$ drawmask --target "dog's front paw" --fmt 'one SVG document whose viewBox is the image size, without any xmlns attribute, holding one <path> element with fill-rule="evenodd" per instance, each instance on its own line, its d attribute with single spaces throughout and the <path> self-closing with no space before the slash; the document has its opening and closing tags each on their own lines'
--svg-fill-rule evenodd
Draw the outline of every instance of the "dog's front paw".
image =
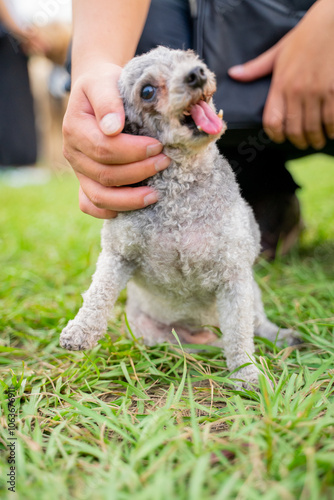
<svg viewBox="0 0 334 500">
<path fill-rule="evenodd" d="M 60 344 L 62 348 L 69 350 L 86 350 L 90 349 L 96 345 L 96 341 L 94 335 L 79 324 L 71 320 L 68 324 L 63 330 L 60 336 Z"/>
<path fill-rule="evenodd" d="M 249 365 L 242 368 L 232 375 L 232 378 L 238 379 L 242 382 L 238 382 L 238 386 L 245 389 L 250 390 L 258 389 L 259 385 L 258 377 L 260 372 L 255 365 Z"/>
<path fill-rule="evenodd" d="M 286 343 L 290 346 L 301 344 L 302 342 L 301 336 L 299 332 L 295 330 L 291 329 L 280 329 L 277 339 L 277 346 L 281 347 L 282 346 Z"/>
</svg>

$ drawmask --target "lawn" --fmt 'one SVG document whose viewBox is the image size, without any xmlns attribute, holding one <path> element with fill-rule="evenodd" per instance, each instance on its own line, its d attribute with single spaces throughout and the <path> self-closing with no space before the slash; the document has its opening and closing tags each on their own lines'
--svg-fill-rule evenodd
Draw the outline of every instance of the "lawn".
<svg viewBox="0 0 334 500">
<path fill-rule="evenodd" d="M 4 499 L 64 499 L 207 500 L 259 500 L 317 500 L 334 499 L 334 160 L 323 156 L 315 156 L 290 164 L 296 178 L 303 187 L 301 198 L 306 229 L 299 247 L 288 256 L 271 263 L 260 261 L 256 267 L 256 276 L 261 287 L 268 317 L 283 326 L 292 326 L 302 333 L 303 343 L 300 347 L 279 349 L 268 341 L 256 339 L 257 361 L 264 374 L 261 378 L 259 391 L 239 392 L 230 380 L 225 361 L 218 349 L 212 348 L 197 354 L 186 354 L 180 348 L 166 345 L 148 348 L 128 337 L 124 314 L 125 291 L 121 295 L 107 334 L 97 347 L 86 353 L 69 353 L 58 347 L 59 332 L 81 305 L 81 293 L 88 287 L 98 254 L 101 222 L 79 213 L 77 199 L 77 183 L 72 175 L 58 172 L 47 185 L 14 189 L 0 183 L 0 262 L 2 278 L 0 282 L 0 402 L 0 497 Z M 16 493 L 8 490 L 11 472 Z M 12 405 L 7 393 L 9 386 L 15 398 Z"/>
</svg>

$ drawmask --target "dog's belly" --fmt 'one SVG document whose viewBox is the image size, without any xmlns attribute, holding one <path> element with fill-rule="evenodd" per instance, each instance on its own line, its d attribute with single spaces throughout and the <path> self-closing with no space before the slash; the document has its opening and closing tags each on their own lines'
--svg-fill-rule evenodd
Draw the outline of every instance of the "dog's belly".
<svg viewBox="0 0 334 500">
<path fill-rule="evenodd" d="M 207 244 L 205 232 L 191 231 L 176 231 L 167 233 L 162 231 L 152 232 L 146 240 L 142 252 L 140 262 L 128 287 L 128 305 L 132 310 L 137 309 L 158 321 L 165 324 L 176 324 L 197 328 L 205 324 L 216 324 L 215 292 L 221 280 L 220 273 L 214 263 L 216 257 L 211 254 L 217 251 L 217 246 Z"/>
</svg>

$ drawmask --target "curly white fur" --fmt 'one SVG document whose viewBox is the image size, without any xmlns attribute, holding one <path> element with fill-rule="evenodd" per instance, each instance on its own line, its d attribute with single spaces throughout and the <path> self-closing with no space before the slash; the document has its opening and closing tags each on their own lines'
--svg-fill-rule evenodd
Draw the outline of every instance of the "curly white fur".
<svg viewBox="0 0 334 500">
<path fill-rule="evenodd" d="M 254 351 L 253 334 L 266 337 L 273 341 L 277 338 L 293 342 L 292 330 L 281 330 L 267 319 L 263 308 L 259 289 L 253 278 L 252 266 L 260 250 L 260 234 L 251 209 L 242 198 L 233 173 L 227 161 L 220 155 L 214 142 L 226 128 L 214 137 L 198 130 L 184 122 L 184 111 L 203 98 L 214 108 L 211 97 L 215 90 L 215 77 L 192 51 L 171 50 L 160 47 L 149 53 L 131 60 L 123 70 L 119 84 L 127 117 L 126 132 L 155 137 L 165 145 L 164 152 L 173 160 L 169 167 L 147 181 L 159 194 L 159 202 L 141 210 L 122 213 L 115 219 L 105 221 L 102 233 L 102 250 L 90 288 L 84 295 L 83 305 L 74 320 L 70 321 L 61 334 L 60 343 L 65 349 L 78 350 L 92 348 L 105 332 L 109 315 L 118 296 L 129 280 L 127 310 L 128 320 L 135 335 L 142 338 L 149 345 L 165 341 L 175 342 L 172 332 L 173 327 L 183 343 L 207 343 L 224 348 L 228 369 L 233 370 L 250 361 Z M 185 83 L 185 78 L 194 67 L 200 67 L 206 76 L 206 82 L 200 87 L 193 88 Z M 258 371 L 253 363 L 239 370 L 235 376 L 249 383 L 257 383 Z M 145 102 L 140 95 L 145 84 L 157 88 L 156 97 L 150 102 Z M 219 325 L 223 335 L 220 339 L 202 325 Z"/>
</svg>

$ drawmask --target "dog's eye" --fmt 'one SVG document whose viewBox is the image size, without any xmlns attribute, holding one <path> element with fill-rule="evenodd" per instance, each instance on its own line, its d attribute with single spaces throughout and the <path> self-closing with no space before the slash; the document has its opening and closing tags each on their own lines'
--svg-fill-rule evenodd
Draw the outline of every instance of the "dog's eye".
<svg viewBox="0 0 334 500">
<path fill-rule="evenodd" d="M 143 87 L 141 91 L 141 98 L 144 100 L 148 101 L 152 101 L 156 94 L 156 88 L 150 85 L 147 85 Z"/>
</svg>

